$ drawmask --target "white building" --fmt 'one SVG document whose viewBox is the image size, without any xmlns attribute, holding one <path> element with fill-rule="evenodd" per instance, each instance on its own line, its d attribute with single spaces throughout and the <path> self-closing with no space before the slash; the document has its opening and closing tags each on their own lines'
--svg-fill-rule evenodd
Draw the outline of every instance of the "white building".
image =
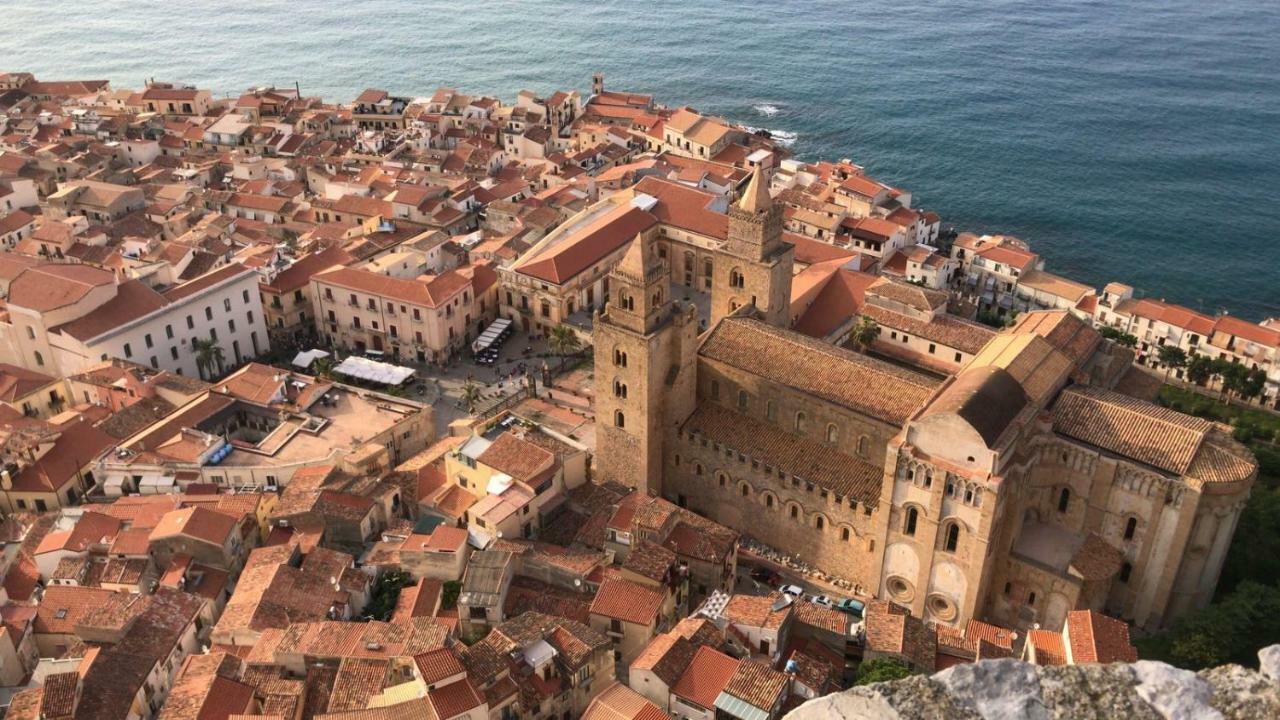
<svg viewBox="0 0 1280 720">
<path fill-rule="evenodd" d="M 25 268 L 10 284 L 7 321 L 0 321 L 0 361 L 60 377 L 73 374 L 113 356 L 194 377 L 201 375 L 192 341 L 212 338 L 222 350 L 222 367 L 237 366 L 270 348 L 262 310 L 256 271 L 238 264 L 224 266 L 183 284 L 157 290 L 137 280 L 120 281 L 109 271 L 86 265 L 47 263 Z"/>
</svg>

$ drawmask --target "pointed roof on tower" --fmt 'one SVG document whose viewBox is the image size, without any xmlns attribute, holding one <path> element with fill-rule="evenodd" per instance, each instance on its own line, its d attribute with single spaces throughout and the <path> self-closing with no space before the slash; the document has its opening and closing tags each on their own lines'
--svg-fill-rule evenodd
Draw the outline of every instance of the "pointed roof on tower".
<svg viewBox="0 0 1280 720">
<path fill-rule="evenodd" d="M 639 285 L 647 284 L 652 274 L 661 271 L 661 265 L 648 251 L 648 242 L 645 237 L 644 233 L 637 233 L 626 252 L 614 269 L 615 274 L 623 277 Z"/>
<path fill-rule="evenodd" d="M 738 204 L 739 208 L 744 211 L 755 214 L 764 212 L 771 207 L 772 201 L 768 188 L 768 180 L 764 177 L 764 167 L 758 167 L 753 173 L 746 189 Z"/>
</svg>

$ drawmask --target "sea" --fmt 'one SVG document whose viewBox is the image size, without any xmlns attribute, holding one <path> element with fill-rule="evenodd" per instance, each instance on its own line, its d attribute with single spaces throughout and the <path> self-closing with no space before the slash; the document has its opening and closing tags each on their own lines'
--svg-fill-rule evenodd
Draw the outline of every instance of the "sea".
<svg viewBox="0 0 1280 720">
<path fill-rule="evenodd" d="M 294 86 L 330 101 L 349 101 L 370 85 L 417 97 L 444 85 L 512 100 L 519 90 L 589 89 L 592 72 L 604 72 L 606 88 L 651 93 L 664 104 L 688 106 L 773 132 L 802 159 L 852 159 L 876 178 L 913 192 L 915 206 L 937 210 L 946 228 L 1021 236 L 1046 258 L 1048 270 L 1098 286 L 1114 280 L 1208 313 L 1225 311 L 1255 320 L 1280 314 L 1280 7 L 1278 0 L 900 0 L 893 2 L 806 0 L 546 0 L 361 0 L 5 0 L 0 15 L 0 71 L 31 71 L 43 79 L 109 78 L 116 87 L 140 87 L 147 78 L 195 84 L 225 96 L 266 84 Z"/>
</svg>

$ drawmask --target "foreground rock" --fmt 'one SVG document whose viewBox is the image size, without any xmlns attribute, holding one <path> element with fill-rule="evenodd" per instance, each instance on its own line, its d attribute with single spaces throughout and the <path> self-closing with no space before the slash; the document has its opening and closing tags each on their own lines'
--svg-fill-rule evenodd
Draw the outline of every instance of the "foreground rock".
<svg viewBox="0 0 1280 720">
<path fill-rule="evenodd" d="M 1126 664 L 1041 667 L 1010 659 L 992 660 L 957 666 L 928 677 L 922 676 L 859 687 L 807 702 L 786 716 L 786 720 L 824 720 L 831 717 L 853 720 L 1137 720 L 1251 720 L 1280 717 L 1280 646 L 1272 646 L 1259 653 L 1261 672 L 1233 664 L 1195 673 L 1150 660 Z"/>
</svg>

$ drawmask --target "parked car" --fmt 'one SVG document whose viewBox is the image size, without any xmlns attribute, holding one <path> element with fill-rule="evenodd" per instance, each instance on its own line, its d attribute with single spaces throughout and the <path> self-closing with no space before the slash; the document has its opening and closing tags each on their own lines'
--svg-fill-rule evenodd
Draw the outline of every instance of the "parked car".
<svg viewBox="0 0 1280 720">
<path fill-rule="evenodd" d="M 763 567 L 756 567 L 751 570 L 750 575 L 752 579 L 769 587 L 774 588 L 778 587 L 781 583 L 781 575 L 777 572 L 771 569 Z"/>
<path fill-rule="evenodd" d="M 809 601 L 815 604 L 830 608 L 834 607 L 835 601 L 829 597 L 824 595 L 810 596 Z"/>
<path fill-rule="evenodd" d="M 857 617 L 862 617 L 866 605 L 861 601 L 851 598 L 841 600 L 834 605 L 835 609 Z"/>
<path fill-rule="evenodd" d="M 803 589 L 796 585 L 789 585 L 791 584 L 783 586 L 779 589 L 781 593 L 792 596 L 794 598 L 798 598 L 802 597 L 804 593 Z"/>
</svg>

